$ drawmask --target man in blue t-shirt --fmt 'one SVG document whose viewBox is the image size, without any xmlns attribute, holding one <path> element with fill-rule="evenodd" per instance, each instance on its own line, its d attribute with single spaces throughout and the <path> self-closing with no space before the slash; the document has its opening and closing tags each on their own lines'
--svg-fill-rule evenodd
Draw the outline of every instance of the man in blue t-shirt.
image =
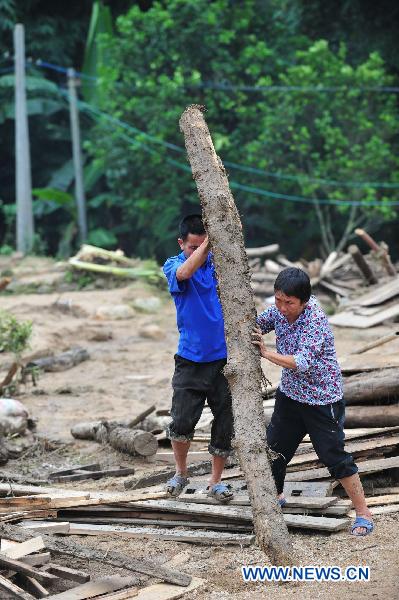
<svg viewBox="0 0 399 600">
<path fill-rule="evenodd" d="M 187 484 L 187 455 L 196 425 L 200 419 L 206 399 L 213 415 L 209 452 L 212 456 L 212 472 L 209 484 L 209 495 L 225 503 L 234 496 L 228 486 L 220 481 L 227 456 L 231 453 L 231 441 L 233 434 L 233 422 L 231 396 L 227 381 L 223 373 L 227 355 L 222 308 L 217 294 L 215 270 L 209 250 L 209 244 L 200 214 L 186 216 L 181 222 L 178 242 L 182 252 L 166 261 L 163 268 L 170 292 L 176 305 L 177 323 L 180 336 L 178 348 L 175 358 L 175 370 L 172 381 L 173 393 L 171 414 L 172 420 L 166 432 L 171 441 L 176 463 L 176 474 L 167 483 L 167 491 L 172 496 L 178 496 Z"/>
</svg>

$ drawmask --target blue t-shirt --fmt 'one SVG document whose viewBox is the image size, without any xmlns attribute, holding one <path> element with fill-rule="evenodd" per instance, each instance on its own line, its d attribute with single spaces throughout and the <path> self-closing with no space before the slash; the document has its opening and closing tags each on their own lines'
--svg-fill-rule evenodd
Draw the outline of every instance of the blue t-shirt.
<svg viewBox="0 0 399 600">
<path fill-rule="evenodd" d="M 183 252 L 177 256 L 171 257 L 164 263 L 163 270 L 168 282 L 169 290 L 175 302 L 177 315 L 177 325 L 180 335 L 177 354 L 182 357 L 195 362 L 209 362 L 226 358 L 227 354 L 224 331 L 224 322 L 221 304 L 217 293 L 215 269 L 210 254 L 205 262 L 188 280 L 178 281 L 176 277 L 176 270 L 187 260 Z"/>
</svg>

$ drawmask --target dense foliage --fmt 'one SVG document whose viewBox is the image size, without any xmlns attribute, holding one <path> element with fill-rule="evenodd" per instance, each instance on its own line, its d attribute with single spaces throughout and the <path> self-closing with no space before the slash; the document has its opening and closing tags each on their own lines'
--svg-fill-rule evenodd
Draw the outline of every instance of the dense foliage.
<svg viewBox="0 0 399 600">
<path fill-rule="evenodd" d="M 116 18 L 113 29 L 99 26 L 96 37 L 91 27 L 89 37 L 97 46 L 83 61 L 83 46 L 89 26 L 90 3 L 72 4 L 33 1 L 22 3 L 0 0 L 0 15 L 8 16 L 2 28 L 10 30 L 23 11 L 26 20 L 28 53 L 63 66 L 92 64 L 90 73 L 99 77 L 84 88 L 81 118 L 85 148 L 85 174 L 89 214 L 90 242 L 109 247 L 120 244 L 127 252 L 162 258 L 175 251 L 176 228 L 180 213 L 198 209 L 197 194 L 185 156 L 177 120 L 188 103 L 206 105 L 206 116 L 217 150 L 226 166 L 250 245 L 278 241 L 289 256 L 319 254 L 344 245 L 356 224 L 381 232 L 390 241 L 390 224 L 397 225 L 397 189 L 399 185 L 398 144 L 398 94 L 377 92 L 376 87 L 397 85 L 399 44 L 396 34 L 399 12 L 395 2 L 384 0 L 378 5 L 369 1 L 324 3 L 319 0 L 249 0 L 240 3 L 233 0 L 165 0 L 158 2 L 108 2 Z M 41 152 L 32 151 L 36 218 L 42 248 L 52 252 L 68 252 L 76 238 L 67 102 L 54 84 L 64 84 L 65 76 L 31 68 L 30 110 L 31 144 Z M 12 244 L 13 211 L 12 150 L 6 149 L 1 175 L 3 207 L 3 244 Z M 1 134 L 12 141 L 12 74 L 0 76 Z M 52 35 L 43 36 L 38 27 L 52 27 Z M 71 21 L 69 31 L 62 30 L 67 20 Z"/>
</svg>

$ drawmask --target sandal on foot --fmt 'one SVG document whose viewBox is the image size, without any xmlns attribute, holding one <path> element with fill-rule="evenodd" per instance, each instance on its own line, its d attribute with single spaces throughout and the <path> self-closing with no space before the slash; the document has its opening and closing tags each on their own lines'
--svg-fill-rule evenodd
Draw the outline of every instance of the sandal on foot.
<svg viewBox="0 0 399 600">
<path fill-rule="evenodd" d="M 166 486 L 166 491 L 170 496 L 174 497 L 178 497 L 182 492 L 189 482 L 189 479 L 186 477 L 178 475 L 174 475 L 172 478 L 167 481 Z"/>
<path fill-rule="evenodd" d="M 226 503 L 232 500 L 234 496 L 233 492 L 229 486 L 223 483 L 218 483 L 209 487 L 207 495 L 217 500 L 222 503 Z"/>
<path fill-rule="evenodd" d="M 351 534 L 358 537 L 363 536 L 369 535 L 373 532 L 374 526 L 373 522 L 363 517 L 359 516 L 357 516 L 351 528 Z M 365 532 L 361 533 L 355 533 L 355 529 L 357 529 L 358 528 L 365 528 L 366 530 Z"/>
<path fill-rule="evenodd" d="M 282 509 L 287 503 L 287 502 L 286 498 L 279 498 L 278 501 L 278 503 Z"/>
</svg>

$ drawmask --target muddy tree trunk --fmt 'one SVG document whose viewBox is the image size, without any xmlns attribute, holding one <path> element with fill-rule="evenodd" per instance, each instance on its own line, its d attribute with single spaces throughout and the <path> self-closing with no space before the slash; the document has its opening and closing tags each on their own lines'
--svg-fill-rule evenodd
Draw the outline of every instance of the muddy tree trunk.
<svg viewBox="0 0 399 600">
<path fill-rule="evenodd" d="M 255 529 L 259 545 L 275 564 L 286 564 L 292 562 L 292 548 L 287 528 L 276 498 L 276 490 L 265 445 L 265 426 L 261 390 L 261 370 L 259 352 L 251 343 L 251 331 L 255 324 L 256 312 L 250 282 L 250 274 L 239 215 L 229 188 L 227 176 L 221 161 L 215 152 L 211 137 L 200 107 L 194 105 L 187 108 L 180 120 L 180 128 L 184 135 L 186 148 L 202 206 L 204 223 L 211 243 L 218 280 L 219 292 L 224 314 L 226 339 L 228 350 L 228 363 L 225 370 L 233 398 L 235 437 L 234 445 L 239 457 L 241 467 L 245 475 L 254 516 Z"/>
</svg>

